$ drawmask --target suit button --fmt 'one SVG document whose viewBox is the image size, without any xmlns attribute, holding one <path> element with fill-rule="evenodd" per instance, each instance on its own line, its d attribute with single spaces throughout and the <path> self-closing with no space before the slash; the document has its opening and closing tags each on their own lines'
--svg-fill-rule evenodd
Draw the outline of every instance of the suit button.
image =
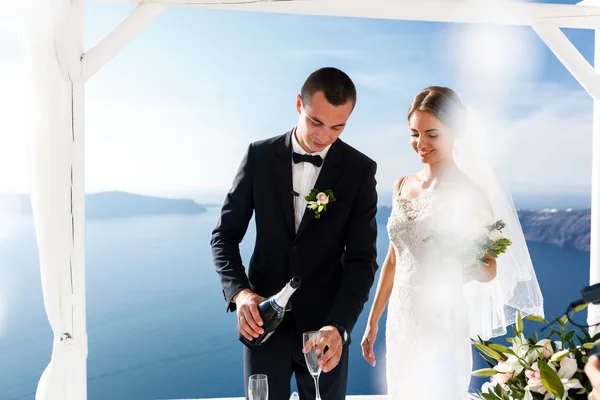
<svg viewBox="0 0 600 400">
<path fill-rule="evenodd" d="M 298 249 L 298 246 L 293 246 L 292 248 L 292 252 L 295 253 L 297 253 Z"/>
</svg>

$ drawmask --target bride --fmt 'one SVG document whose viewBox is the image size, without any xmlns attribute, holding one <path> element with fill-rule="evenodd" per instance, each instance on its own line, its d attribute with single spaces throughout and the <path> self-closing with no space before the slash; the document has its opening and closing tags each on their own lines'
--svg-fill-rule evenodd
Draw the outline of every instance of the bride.
<svg viewBox="0 0 600 400">
<path fill-rule="evenodd" d="M 467 110 L 453 90 L 434 86 L 425 89 L 414 97 L 408 113 L 412 147 L 424 165 L 420 172 L 399 178 L 394 184 L 392 210 L 387 226 L 390 243 L 388 254 L 383 264 L 376 293 L 362 342 L 363 356 L 371 365 L 375 365 L 374 345 L 381 316 L 389 300 L 386 324 L 386 366 L 388 399 L 466 399 L 472 370 L 471 338 L 481 337 L 485 339 L 505 334 L 507 326 L 515 322 L 516 309 L 524 315 L 543 315 L 543 301 L 524 238 L 511 198 L 496 179 L 486 158 L 486 152 L 477 149 L 478 136 L 469 119 Z M 497 260 L 488 254 L 484 256 L 487 263 L 480 263 L 466 250 L 484 226 L 500 219 L 507 225 L 502 233 L 514 243 Z"/>
</svg>

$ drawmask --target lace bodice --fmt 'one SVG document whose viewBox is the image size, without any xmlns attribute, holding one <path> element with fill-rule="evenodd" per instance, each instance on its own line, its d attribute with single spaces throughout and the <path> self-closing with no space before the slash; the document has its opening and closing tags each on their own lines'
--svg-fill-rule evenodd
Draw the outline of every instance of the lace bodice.
<svg viewBox="0 0 600 400">
<path fill-rule="evenodd" d="M 447 252 L 441 248 L 435 236 L 447 222 L 450 211 L 438 197 L 432 196 L 426 196 L 413 199 L 407 199 L 400 196 L 396 196 L 392 207 L 392 211 L 387 226 L 390 241 L 395 251 L 396 261 L 395 284 L 411 286 L 429 285 L 439 283 L 448 283 L 447 279 L 455 280 L 459 278 L 457 267 Z"/>
</svg>

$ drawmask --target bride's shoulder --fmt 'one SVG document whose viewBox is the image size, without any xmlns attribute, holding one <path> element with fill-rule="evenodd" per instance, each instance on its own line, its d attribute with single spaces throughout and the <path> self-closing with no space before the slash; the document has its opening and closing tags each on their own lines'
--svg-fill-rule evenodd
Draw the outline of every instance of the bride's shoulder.
<svg viewBox="0 0 600 400">
<path fill-rule="evenodd" d="M 401 191 L 402 188 L 405 181 L 408 177 L 408 174 L 407 176 L 402 176 L 400 177 L 394 182 L 393 187 L 393 197 L 395 198 L 400 195 Z"/>
</svg>

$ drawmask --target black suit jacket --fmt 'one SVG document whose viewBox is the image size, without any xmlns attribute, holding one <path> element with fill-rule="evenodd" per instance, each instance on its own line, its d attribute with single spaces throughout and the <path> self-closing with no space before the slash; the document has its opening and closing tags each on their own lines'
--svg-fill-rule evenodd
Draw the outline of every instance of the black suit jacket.
<svg viewBox="0 0 600 400">
<path fill-rule="evenodd" d="M 377 226 L 376 222 L 377 198 L 375 174 L 377 166 L 375 162 L 339 139 L 332 144 L 316 182 L 315 187 L 322 191 L 331 189 L 337 200 L 329 205 L 317 220 L 312 210 L 306 210 L 297 233 L 295 233 L 292 186 L 291 131 L 283 135 L 250 144 L 223 205 L 221 215 L 212 235 L 211 244 L 215 268 L 221 279 L 227 310 L 235 311 L 235 304 L 231 300 L 241 289 L 248 288 L 264 298 L 275 294 L 296 274 L 302 279 L 302 284 L 291 298 L 296 325 L 300 331 L 317 330 L 332 321 L 343 326 L 350 334 L 367 300 L 377 270 L 376 253 Z M 255 212 L 256 234 L 255 246 L 246 274 L 239 251 L 239 245 Z"/>
</svg>

